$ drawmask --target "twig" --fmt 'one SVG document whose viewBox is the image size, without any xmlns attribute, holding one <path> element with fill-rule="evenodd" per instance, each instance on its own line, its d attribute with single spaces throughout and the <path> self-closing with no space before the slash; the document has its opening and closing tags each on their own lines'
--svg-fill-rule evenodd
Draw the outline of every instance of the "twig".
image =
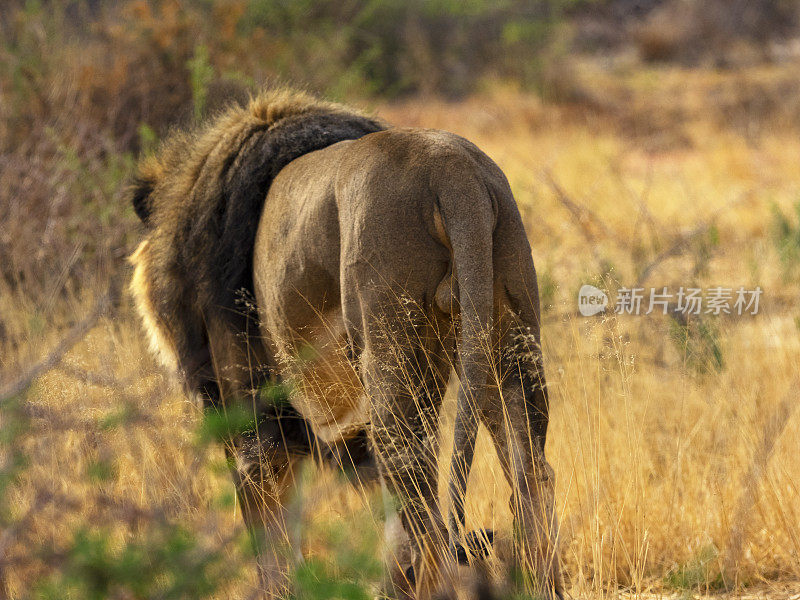
<svg viewBox="0 0 800 600">
<path fill-rule="evenodd" d="M 550 170 L 544 170 L 544 176 L 550 186 L 555 193 L 558 200 L 572 215 L 575 220 L 578 224 L 586 240 L 593 246 L 596 239 L 594 234 L 590 228 L 593 226 L 598 229 L 607 238 L 614 239 L 615 237 L 613 233 L 597 215 L 587 207 L 579 204 L 572 200 L 558 183 Z"/>
<path fill-rule="evenodd" d="M 734 207 L 745 199 L 748 195 L 744 194 L 714 211 L 708 219 L 687 233 L 679 237 L 671 246 L 651 260 L 642 270 L 638 278 L 634 287 L 641 287 L 656 268 L 667 259 L 682 254 L 689 246 L 691 242 L 707 233 L 714 225 L 719 215 L 724 211 Z"/>
<path fill-rule="evenodd" d="M 59 364 L 63 358 L 88 332 L 96 323 L 110 305 L 113 293 L 109 291 L 100 298 L 89 315 L 75 325 L 46 357 L 31 367 L 20 377 L 15 381 L 0 388 L 0 405 L 26 390 L 36 378 Z"/>
</svg>

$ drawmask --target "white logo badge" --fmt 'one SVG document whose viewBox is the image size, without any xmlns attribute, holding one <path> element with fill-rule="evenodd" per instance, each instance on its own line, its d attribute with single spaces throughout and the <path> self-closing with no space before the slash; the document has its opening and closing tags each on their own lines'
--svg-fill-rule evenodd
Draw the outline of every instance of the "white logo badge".
<svg viewBox="0 0 800 600">
<path fill-rule="evenodd" d="M 579 289 L 578 306 L 580 314 L 584 316 L 592 316 L 605 311 L 608 304 L 608 297 L 605 292 L 592 285 L 585 284 Z"/>
</svg>

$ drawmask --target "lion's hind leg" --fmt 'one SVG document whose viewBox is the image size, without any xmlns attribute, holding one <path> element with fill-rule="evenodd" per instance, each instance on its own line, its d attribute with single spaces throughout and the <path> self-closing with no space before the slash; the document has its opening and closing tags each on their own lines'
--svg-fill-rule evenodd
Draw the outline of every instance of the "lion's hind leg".
<svg viewBox="0 0 800 600">
<path fill-rule="evenodd" d="M 239 434 L 225 444 L 225 448 L 235 486 L 239 506 L 256 554 L 261 591 L 268 599 L 285 597 L 290 591 L 289 571 L 291 563 L 301 550 L 290 535 L 292 525 L 287 520 L 287 510 L 295 488 L 295 471 L 301 461 L 314 451 L 313 435 L 304 419 L 289 405 L 268 407 L 262 410 L 257 420 L 258 424 L 254 430 Z"/>
<path fill-rule="evenodd" d="M 492 438 L 505 474 L 512 489 L 511 507 L 514 518 L 515 550 L 516 564 L 537 596 L 545 598 L 562 597 L 562 583 L 557 551 L 557 522 L 554 504 L 554 472 L 545 459 L 544 451 L 548 419 L 548 400 L 540 346 L 535 322 L 527 327 L 525 321 L 508 310 L 497 318 L 500 334 L 498 369 L 498 385 L 493 387 L 482 411 L 482 419 Z"/>
<path fill-rule="evenodd" d="M 396 594 L 429 599 L 441 591 L 446 580 L 447 556 L 447 531 L 439 508 L 437 466 L 438 450 L 438 417 L 442 396 L 450 370 L 449 356 L 444 350 L 435 327 L 421 314 L 409 318 L 408 306 L 399 314 L 386 309 L 386 304 L 371 304 L 366 306 L 383 306 L 382 310 L 367 316 L 363 349 L 359 358 L 359 366 L 365 389 L 370 399 L 370 439 L 385 490 L 397 505 L 401 524 L 410 544 L 410 565 L 401 557 L 389 563 Z"/>
</svg>

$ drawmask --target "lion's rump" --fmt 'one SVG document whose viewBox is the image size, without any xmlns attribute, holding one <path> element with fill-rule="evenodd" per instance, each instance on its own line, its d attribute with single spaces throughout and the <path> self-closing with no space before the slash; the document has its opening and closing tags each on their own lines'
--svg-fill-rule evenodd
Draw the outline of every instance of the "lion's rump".
<svg viewBox="0 0 800 600">
<path fill-rule="evenodd" d="M 148 237 L 134 257 L 139 281 L 146 277 L 147 291 L 136 290 L 137 305 L 147 328 L 157 327 L 160 332 L 150 332 L 151 338 L 173 347 L 161 349 L 162 355 L 175 357 L 176 366 L 192 390 L 209 392 L 209 380 L 230 379 L 234 390 L 242 381 L 254 379 L 236 372 L 246 363 L 250 334 L 257 331 L 251 303 L 253 289 L 252 272 L 254 241 L 266 194 L 277 173 L 295 158 L 344 140 L 355 139 L 384 128 L 381 123 L 336 104 L 322 102 L 299 92 L 280 91 L 261 94 L 246 107 L 233 107 L 197 133 L 174 133 L 156 155 L 142 162 L 134 186 L 132 202 L 148 229 Z"/>
</svg>

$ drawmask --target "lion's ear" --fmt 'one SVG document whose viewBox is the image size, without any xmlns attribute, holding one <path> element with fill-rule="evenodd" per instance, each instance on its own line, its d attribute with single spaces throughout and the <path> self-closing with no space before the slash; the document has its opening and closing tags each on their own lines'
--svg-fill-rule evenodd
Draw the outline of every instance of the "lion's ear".
<svg viewBox="0 0 800 600">
<path fill-rule="evenodd" d="M 139 218 L 145 225 L 149 225 L 152 212 L 152 200 L 151 195 L 155 186 L 155 182 L 151 179 L 140 177 L 135 177 L 131 184 L 129 194 L 134 210 Z"/>
</svg>

